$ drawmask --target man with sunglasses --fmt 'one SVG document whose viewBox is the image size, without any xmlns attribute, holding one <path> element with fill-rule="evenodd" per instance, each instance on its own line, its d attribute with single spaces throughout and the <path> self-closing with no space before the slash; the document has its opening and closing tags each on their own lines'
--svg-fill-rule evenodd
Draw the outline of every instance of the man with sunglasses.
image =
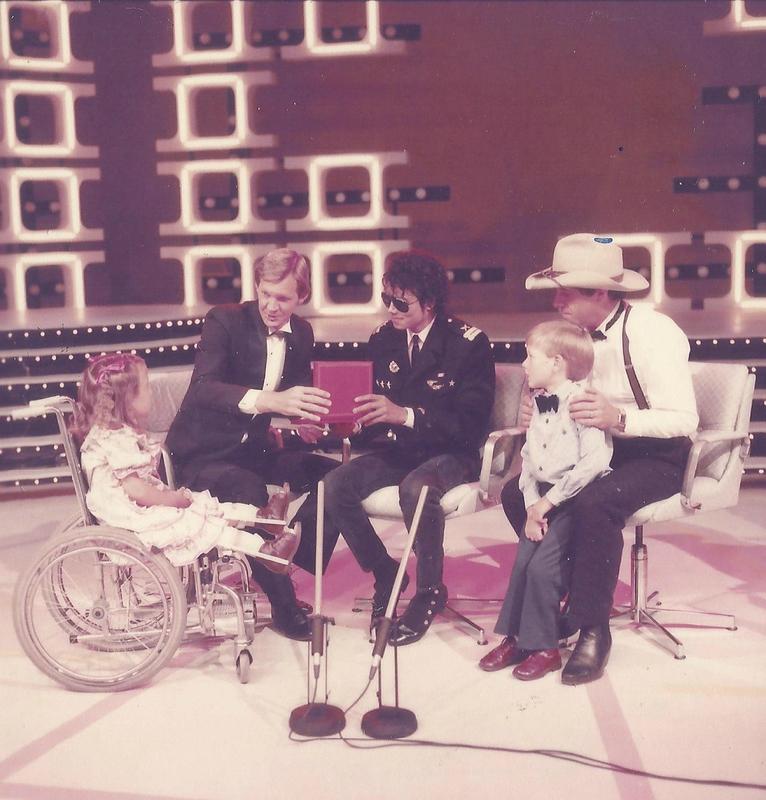
<svg viewBox="0 0 766 800">
<path fill-rule="evenodd" d="M 334 527 L 340 530 L 363 571 L 372 572 L 375 578 L 371 628 L 384 615 L 399 564 L 389 555 L 362 507 L 362 501 L 376 490 L 389 485 L 399 485 L 399 499 L 405 521 L 409 527 L 422 486 L 429 488 L 414 548 L 417 555 L 417 589 L 392 636 L 392 644 L 405 645 L 418 641 L 427 631 L 434 616 L 446 605 L 447 591 L 442 581 L 444 521 L 440 500 L 450 488 L 478 477 L 480 462 L 479 449 L 488 432 L 490 413 L 494 398 L 495 376 L 491 346 L 483 331 L 446 314 L 447 278 L 443 266 L 429 255 L 414 251 L 396 253 L 384 278 L 382 298 L 390 317 L 370 337 L 368 354 L 374 365 L 374 393 L 356 398 L 355 414 L 363 429 L 358 438 L 375 449 L 328 474 L 325 479 L 327 516 Z"/>
</svg>

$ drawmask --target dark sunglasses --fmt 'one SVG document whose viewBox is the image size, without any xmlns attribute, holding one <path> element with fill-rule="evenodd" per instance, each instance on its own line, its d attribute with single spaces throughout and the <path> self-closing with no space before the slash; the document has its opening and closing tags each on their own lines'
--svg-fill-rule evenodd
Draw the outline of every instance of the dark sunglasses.
<svg viewBox="0 0 766 800">
<path fill-rule="evenodd" d="M 388 309 L 392 304 L 396 310 L 402 313 L 408 313 L 410 306 L 419 301 L 417 300 L 409 302 L 385 292 L 381 292 L 381 298 L 384 305 Z"/>
</svg>

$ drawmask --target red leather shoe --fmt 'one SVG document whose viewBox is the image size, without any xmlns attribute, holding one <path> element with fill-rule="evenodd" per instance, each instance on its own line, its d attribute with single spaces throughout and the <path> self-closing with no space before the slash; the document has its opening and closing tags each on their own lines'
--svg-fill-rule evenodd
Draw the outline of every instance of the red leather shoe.
<svg viewBox="0 0 766 800">
<path fill-rule="evenodd" d="M 535 680 L 541 678 L 549 672 L 561 669 L 562 665 L 560 654 L 558 648 L 533 651 L 526 659 L 515 667 L 513 671 L 514 677 L 526 681 Z"/>
<path fill-rule="evenodd" d="M 498 671 L 513 665 L 518 664 L 528 656 L 528 652 L 517 647 L 516 641 L 515 637 L 505 637 L 498 646 L 497 646 L 481 659 L 478 666 L 483 670 L 489 672 Z"/>
</svg>

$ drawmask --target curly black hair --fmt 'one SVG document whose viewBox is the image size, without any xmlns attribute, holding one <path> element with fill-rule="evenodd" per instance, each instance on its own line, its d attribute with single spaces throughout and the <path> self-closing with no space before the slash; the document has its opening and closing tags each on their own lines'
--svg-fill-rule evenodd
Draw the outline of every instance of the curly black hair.
<svg viewBox="0 0 766 800">
<path fill-rule="evenodd" d="M 436 315 L 442 314 L 445 309 L 448 293 L 448 281 L 446 271 L 440 262 L 424 251 L 410 250 L 395 253 L 391 258 L 383 280 L 385 285 L 402 291 L 409 290 L 418 298 L 422 305 L 432 305 Z"/>
</svg>

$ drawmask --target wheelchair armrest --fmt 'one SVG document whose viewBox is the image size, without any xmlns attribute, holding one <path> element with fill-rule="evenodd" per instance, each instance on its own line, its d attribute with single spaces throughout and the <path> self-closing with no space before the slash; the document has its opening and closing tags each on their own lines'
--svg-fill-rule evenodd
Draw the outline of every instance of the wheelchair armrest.
<svg viewBox="0 0 766 800">
<path fill-rule="evenodd" d="M 176 485 L 174 470 L 169 450 L 163 443 L 160 448 L 161 459 L 165 474 L 166 483 L 170 489 L 174 490 L 178 488 Z"/>
<path fill-rule="evenodd" d="M 701 509 L 701 504 L 694 501 L 692 496 L 694 480 L 697 476 L 699 461 L 703 448 L 707 444 L 730 441 L 734 442 L 739 441 L 741 445 L 740 457 L 744 460 L 748 455 L 750 444 L 750 439 L 747 431 L 742 432 L 713 430 L 707 430 L 698 433 L 688 455 L 681 491 L 681 502 L 687 509 L 696 510 Z"/>
<path fill-rule="evenodd" d="M 516 439 L 526 434 L 526 428 L 518 426 L 516 427 L 503 429 L 491 432 L 488 436 L 483 449 L 479 486 L 480 496 L 482 500 L 486 502 L 490 500 L 490 480 L 493 474 L 502 474 L 493 472 L 493 464 L 499 447 L 505 447 Z M 508 458 L 504 463 L 503 470 L 508 467 Z"/>
</svg>

